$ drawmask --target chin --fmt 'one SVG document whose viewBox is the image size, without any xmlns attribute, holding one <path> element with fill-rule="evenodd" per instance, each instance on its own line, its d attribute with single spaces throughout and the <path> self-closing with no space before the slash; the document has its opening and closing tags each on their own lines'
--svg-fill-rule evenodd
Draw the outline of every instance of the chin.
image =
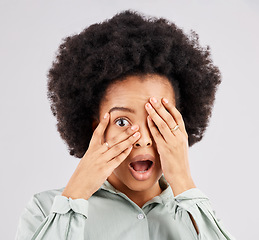
<svg viewBox="0 0 259 240">
<path fill-rule="evenodd" d="M 162 175 L 162 171 L 158 172 L 160 173 L 154 175 L 150 178 L 147 180 L 140 181 L 135 179 L 133 176 L 129 175 L 125 178 L 126 177 L 121 176 L 121 178 L 116 177 L 118 181 L 119 181 L 125 186 L 132 191 L 141 192 L 151 189 L 158 181 Z"/>
<path fill-rule="evenodd" d="M 139 182 L 133 181 L 135 182 L 125 183 L 125 184 L 130 190 L 138 192 L 142 192 L 147 190 L 153 187 L 157 181 L 149 182 L 141 182 L 137 181 Z"/>
</svg>

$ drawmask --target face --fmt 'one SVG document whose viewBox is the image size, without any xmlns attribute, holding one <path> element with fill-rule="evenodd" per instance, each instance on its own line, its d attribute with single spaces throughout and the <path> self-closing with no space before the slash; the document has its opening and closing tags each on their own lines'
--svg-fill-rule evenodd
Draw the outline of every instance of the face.
<svg viewBox="0 0 259 240">
<path fill-rule="evenodd" d="M 105 112 L 109 112 L 113 107 L 122 107 L 125 109 L 123 110 L 118 109 L 110 112 L 110 121 L 105 134 L 105 141 L 108 141 L 121 133 L 133 125 L 138 125 L 139 127 L 140 137 L 134 144 L 130 154 L 128 156 L 112 173 L 108 180 L 115 188 L 123 192 L 127 195 L 127 191 L 135 192 L 152 191 L 158 186 L 159 188 L 158 181 L 162 174 L 161 166 L 158 152 L 155 143 L 148 126 L 147 119 L 148 114 L 145 108 L 145 105 L 149 100 L 153 96 L 160 100 L 164 97 L 175 104 L 174 94 L 173 89 L 167 78 L 153 74 L 152 75 L 138 76 L 129 76 L 124 80 L 113 84 L 108 87 L 104 99 L 101 103 L 100 108 L 100 116 L 104 116 Z M 133 158 L 139 155 L 145 155 L 148 154 L 152 156 L 153 164 L 151 174 L 143 180 L 136 177 L 132 173 L 129 166 Z"/>
</svg>

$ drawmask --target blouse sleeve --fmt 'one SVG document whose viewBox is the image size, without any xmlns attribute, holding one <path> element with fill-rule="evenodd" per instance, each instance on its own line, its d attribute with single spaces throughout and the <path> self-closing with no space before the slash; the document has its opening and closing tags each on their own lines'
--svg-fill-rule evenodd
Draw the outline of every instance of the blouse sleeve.
<svg viewBox="0 0 259 240">
<path fill-rule="evenodd" d="M 177 220 L 185 225 L 184 229 L 188 229 L 194 238 L 194 239 L 203 240 L 211 239 L 216 240 L 235 240 L 235 238 L 228 233 L 224 227 L 221 220 L 216 218 L 216 213 L 212 208 L 208 197 L 201 192 L 198 188 L 194 188 L 186 191 L 178 195 L 174 198 L 175 202 L 174 207 L 174 216 Z M 199 231 L 198 235 L 191 221 L 190 217 L 188 213 L 190 213 L 195 221 Z"/>
<path fill-rule="evenodd" d="M 85 223 L 88 213 L 88 201 L 84 199 L 73 199 L 58 195 L 54 199 L 50 212 L 48 216 L 45 215 L 43 210 L 44 208 L 38 199 L 36 195 L 34 195 L 25 208 L 19 220 L 18 228 L 16 234 L 16 240 L 52 240 L 50 239 L 61 240 L 71 239 L 84 240 Z"/>
</svg>

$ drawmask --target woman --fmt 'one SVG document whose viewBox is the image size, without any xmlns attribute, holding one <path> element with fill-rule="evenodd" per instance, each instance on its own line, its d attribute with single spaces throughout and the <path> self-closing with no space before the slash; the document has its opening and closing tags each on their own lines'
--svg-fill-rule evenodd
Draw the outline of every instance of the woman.
<svg viewBox="0 0 259 240">
<path fill-rule="evenodd" d="M 57 56 L 49 72 L 48 91 L 52 112 L 57 118 L 58 131 L 69 147 L 70 153 L 81 160 L 65 188 L 42 192 L 34 195 L 21 216 L 15 239 L 176 239 L 234 239 L 224 228 L 212 209 L 208 198 L 196 187 L 191 175 L 188 156 L 188 147 L 201 140 L 208 123 L 211 114 L 217 88 L 221 81 L 220 72 L 211 60 L 209 48 L 202 48 L 198 42 L 198 37 L 194 32 L 189 37 L 174 24 L 164 19 L 147 19 L 140 14 L 132 11 L 125 11 L 102 23 L 91 25 L 79 34 L 66 38 L 60 46 Z"/>
</svg>

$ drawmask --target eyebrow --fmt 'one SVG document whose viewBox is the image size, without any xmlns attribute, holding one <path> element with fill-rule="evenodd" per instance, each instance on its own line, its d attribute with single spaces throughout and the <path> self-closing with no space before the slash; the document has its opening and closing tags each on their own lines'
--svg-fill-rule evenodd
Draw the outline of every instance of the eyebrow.
<svg viewBox="0 0 259 240">
<path fill-rule="evenodd" d="M 122 111 L 126 112 L 135 113 L 135 110 L 134 110 L 130 108 L 125 107 L 121 107 L 115 106 L 116 107 L 112 107 L 109 111 L 109 113 L 113 112 L 114 111 Z"/>
</svg>

